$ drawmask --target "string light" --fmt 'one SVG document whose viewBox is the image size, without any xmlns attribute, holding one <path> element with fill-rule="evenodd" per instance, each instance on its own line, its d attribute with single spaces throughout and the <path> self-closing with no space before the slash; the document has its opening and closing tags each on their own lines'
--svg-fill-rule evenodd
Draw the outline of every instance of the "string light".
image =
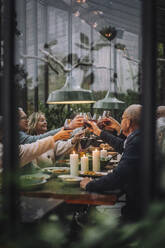
<svg viewBox="0 0 165 248">
<path fill-rule="evenodd" d="M 101 15 L 103 14 L 103 12 L 98 10 L 94 10 L 93 13 L 93 14 L 98 15 L 98 14 Z"/>
<path fill-rule="evenodd" d="M 96 11 L 93 11 L 93 14 L 98 15 L 98 11 L 94 10 Z"/>
<path fill-rule="evenodd" d="M 97 12 L 101 15 L 103 15 L 103 11 L 99 11 Z"/>
<path fill-rule="evenodd" d="M 74 16 L 79 17 L 80 15 L 80 11 L 76 11 L 74 14 Z"/>
<path fill-rule="evenodd" d="M 76 0 L 77 3 L 85 3 L 87 1 L 85 0 Z"/>
<path fill-rule="evenodd" d="M 96 21 L 93 25 L 93 28 L 96 28 L 98 24 L 97 23 Z"/>
</svg>

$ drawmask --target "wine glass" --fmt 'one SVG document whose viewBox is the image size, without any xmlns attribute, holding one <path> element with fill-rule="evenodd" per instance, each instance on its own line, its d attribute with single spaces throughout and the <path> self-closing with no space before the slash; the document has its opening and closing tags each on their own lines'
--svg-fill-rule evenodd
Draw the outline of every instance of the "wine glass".
<svg viewBox="0 0 165 248">
<path fill-rule="evenodd" d="M 102 118 L 109 117 L 111 116 L 111 112 L 109 111 L 103 111 Z"/>
<path fill-rule="evenodd" d="M 64 123 L 64 130 L 70 130 L 71 128 L 70 129 L 69 125 L 71 121 L 71 119 L 66 119 Z"/>
<path fill-rule="evenodd" d="M 92 118 L 92 122 L 93 121 L 97 123 L 97 114 L 95 112 Z"/>
<path fill-rule="evenodd" d="M 87 120 L 92 120 L 92 116 L 90 112 L 87 112 L 86 117 Z"/>
</svg>

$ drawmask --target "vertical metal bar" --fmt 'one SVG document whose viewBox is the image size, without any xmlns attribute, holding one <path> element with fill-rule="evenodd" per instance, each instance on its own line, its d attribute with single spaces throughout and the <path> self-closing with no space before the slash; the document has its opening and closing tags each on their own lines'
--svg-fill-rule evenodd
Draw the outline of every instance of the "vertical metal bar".
<svg viewBox="0 0 165 248">
<path fill-rule="evenodd" d="M 3 172 L 3 214 L 6 218 L 4 223 L 3 230 L 10 236 L 8 237 L 15 236 L 16 231 L 18 231 L 19 216 L 19 212 L 17 207 L 18 203 L 19 194 L 17 181 L 18 165 L 19 164 L 18 157 L 18 151 L 17 147 L 18 143 L 17 108 L 17 104 L 16 87 L 14 79 L 14 46 L 15 24 L 15 0 L 5 0 L 4 3 L 4 74 L 2 87 L 2 91 L 1 95 L 3 103 L 4 131 L 4 146 L 3 167 L 4 171 Z"/>
<path fill-rule="evenodd" d="M 155 99 L 156 67 L 156 11 L 155 0 L 146 0 L 142 2 L 142 12 L 143 10 L 142 23 L 143 31 L 142 35 L 143 39 L 142 50 L 142 102 L 143 106 L 142 117 L 142 125 L 141 129 L 142 133 L 142 151 L 141 170 L 141 174 L 140 176 L 141 180 L 139 186 L 141 187 L 140 190 L 139 208 L 142 216 L 145 215 L 151 200 L 151 194 L 154 194 L 153 189 L 154 191 L 154 185 L 153 181 L 154 173 L 154 168 L 155 164 L 154 162 L 155 156 L 154 158 L 155 152 Z"/>
<path fill-rule="evenodd" d="M 47 99 L 48 99 L 49 89 L 49 68 L 47 63 L 45 63 L 44 68 L 44 95 L 45 107 L 48 108 Z M 44 26 L 44 43 L 48 45 L 48 10 L 47 3 L 44 7 L 44 24 L 43 22 Z M 49 48 L 48 46 L 47 48 Z M 45 48 L 46 50 L 46 47 Z"/>
<path fill-rule="evenodd" d="M 93 65 L 94 61 L 94 56 L 93 52 L 94 40 L 93 28 L 91 25 L 90 29 L 90 33 L 91 43 L 90 52 L 92 64 L 91 69 L 91 85 L 93 85 L 94 77 Z M 90 104 L 90 111 L 93 117 L 94 112 L 93 105 L 93 104 L 94 103 Z M 91 90 L 91 87 L 90 88 Z"/>
<path fill-rule="evenodd" d="M 2 4 L 2 0 L 0 0 L 0 94 L 2 91 L 2 82 L 3 66 L 3 32 L 2 17 L 3 14 L 2 9 L 3 7 L 2 6 L 3 2 Z M 0 116 L 2 113 L 2 99 L 0 96 Z"/>
<path fill-rule="evenodd" d="M 21 2 L 22 18 L 23 16 L 22 20 L 22 24 L 23 40 L 23 54 L 26 54 L 27 52 L 26 35 L 26 17 L 27 19 L 26 14 L 26 0 L 22 0 Z M 28 104 L 27 106 L 28 98 L 28 93 L 27 80 L 27 76 L 25 79 L 25 84 L 23 92 L 23 108 L 26 113 L 27 113 L 28 109 Z M 24 57 L 24 67 L 27 72 L 27 61 Z"/>
<path fill-rule="evenodd" d="M 70 61 L 70 69 L 72 66 L 72 0 L 70 0 L 70 9 L 68 11 L 68 56 L 69 54 L 70 58 L 68 57 L 69 62 L 68 60 L 69 63 Z M 72 74 L 73 73 L 70 73 L 70 77 Z"/>
<path fill-rule="evenodd" d="M 70 0 L 70 7 L 68 11 L 68 62 L 70 66 L 71 69 L 72 65 L 72 0 Z M 72 70 L 69 74 L 69 77 L 72 77 Z M 70 108 L 68 104 L 68 112 Z"/>
<path fill-rule="evenodd" d="M 112 49 L 111 51 L 112 46 L 112 42 L 110 40 L 110 61 L 109 68 L 110 66 L 109 77 L 109 81 L 110 87 L 109 88 L 110 92 L 113 91 L 112 86 L 111 80 L 112 72 L 111 74 L 112 69 L 111 71 L 112 65 Z"/>
<path fill-rule="evenodd" d="M 114 71 L 113 75 L 114 83 L 114 90 L 116 96 L 117 94 L 117 49 L 115 47 L 116 43 L 116 39 L 115 37 L 113 45 L 114 57 Z"/>
<path fill-rule="evenodd" d="M 38 0 L 33 0 L 33 17 L 32 17 L 34 21 L 33 22 L 33 27 L 34 43 L 34 55 L 37 56 L 38 56 L 38 24 L 37 26 L 38 22 Z M 34 63 L 34 83 L 35 81 L 34 87 L 35 85 L 34 94 L 34 108 L 37 113 L 38 109 L 38 63 L 37 58 Z"/>
<path fill-rule="evenodd" d="M 48 99 L 49 89 L 49 68 L 47 63 L 45 63 L 44 66 L 44 95 L 45 107 L 48 108 L 47 99 Z"/>
</svg>

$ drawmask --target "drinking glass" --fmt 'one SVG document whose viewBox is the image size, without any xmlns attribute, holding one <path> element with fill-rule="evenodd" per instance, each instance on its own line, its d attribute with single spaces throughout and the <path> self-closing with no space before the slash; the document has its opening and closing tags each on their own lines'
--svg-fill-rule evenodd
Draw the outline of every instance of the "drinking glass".
<svg viewBox="0 0 165 248">
<path fill-rule="evenodd" d="M 71 121 L 71 119 L 66 119 L 64 123 L 64 130 L 70 130 L 71 128 L 70 129 L 69 125 Z"/>
<path fill-rule="evenodd" d="M 92 120 L 92 116 L 90 112 L 87 112 L 86 116 L 87 120 Z"/>
<path fill-rule="evenodd" d="M 111 116 L 111 112 L 109 111 L 103 111 L 102 118 L 109 117 Z"/>
</svg>

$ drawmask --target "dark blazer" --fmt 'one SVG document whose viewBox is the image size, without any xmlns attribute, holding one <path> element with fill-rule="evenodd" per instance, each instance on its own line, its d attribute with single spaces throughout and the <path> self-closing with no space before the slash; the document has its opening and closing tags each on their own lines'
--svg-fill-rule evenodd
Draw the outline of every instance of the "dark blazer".
<svg viewBox="0 0 165 248">
<path fill-rule="evenodd" d="M 121 154 L 122 153 L 124 149 L 123 150 L 125 137 L 124 135 L 120 136 L 115 136 L 115 135 L 110 133 L 107 131 L 102 131 L 100 135 L 100 137 L 103 141 L 107 143 L 115 149 L 115 151 L 116 151 Z"/>
<path fill-rule="evenodd" d="M 139 199 L 138 197 L 139 183 L 139 174 L 140 152 L 140 133 L 138 129 L 128 136 L 128 137 L 126 141 L 125 148 L 121 159 L 117 167 L 114 169 L 112 173 L 110 173 L 106 176 L 104 176 L 97 180 L 94 180 L 90 182 L 86 185 L 86 189 L 87 191 L 96 192 L 102 192 L 110 190 L 120 189 L 126 193 L 126 205 L 122 211 L 123 216 L 130 220 L 132 220 L 137 219 L 139 214 L 138 205 L 137 203 Z"/>
</svg>

